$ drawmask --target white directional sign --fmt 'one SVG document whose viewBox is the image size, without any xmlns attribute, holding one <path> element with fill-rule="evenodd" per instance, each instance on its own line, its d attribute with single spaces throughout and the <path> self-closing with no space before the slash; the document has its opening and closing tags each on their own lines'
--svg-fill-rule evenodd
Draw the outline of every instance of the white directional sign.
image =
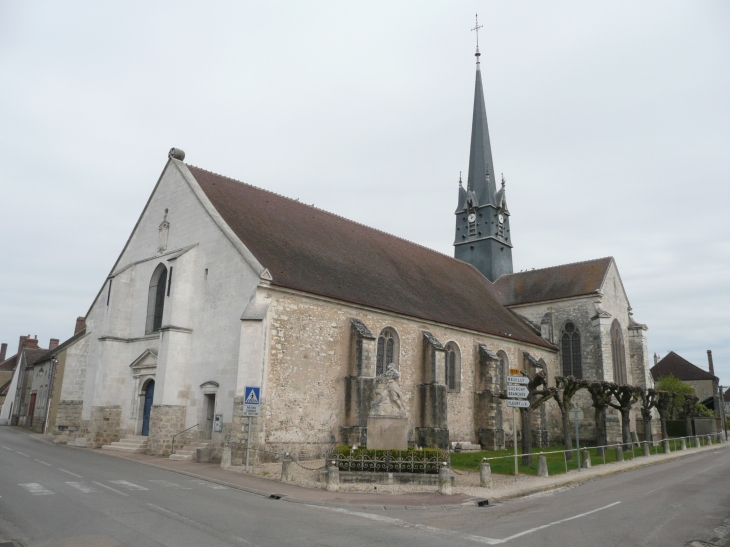
<svg viewBox="0 0 730 547">
<path fill-rule="evenodd" d="M 527 398 L 529 395 L 529 390 L 526 386 L 511 385 L 507 385 L 507 396 L 510 398 Z"/>
<path fill-rule="evenodd" d="M 514 408 L 530 408 L 530 404 L 527 400 L 508 399 L 507 402 L 507 407 Z"/>
<path fill-rule="evenodd" d="M 507 383 L 510 384 L 529 384 L 529 378 L 524 376 L 516 376 L 511 375 L 507 376 Z"/>
</svg>

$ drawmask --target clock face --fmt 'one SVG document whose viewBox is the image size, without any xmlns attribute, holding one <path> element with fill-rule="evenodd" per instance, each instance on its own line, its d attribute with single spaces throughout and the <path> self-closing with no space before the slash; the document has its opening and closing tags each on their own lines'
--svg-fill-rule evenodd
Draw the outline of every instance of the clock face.
<svg viewBox="0 0 730 547">
<path fill-rule="evenodd" d="M 499 214 L 498 217 L 499 223 L 502 224 L 504 223 L 504 216 L 501 214 Z"/>
<path fill-rule="evenodd" d="M 476 219 L 476 215 L 473 213 L 468 216 L 468 221 L 470 222 L 474 222 Z"/>
</svg>

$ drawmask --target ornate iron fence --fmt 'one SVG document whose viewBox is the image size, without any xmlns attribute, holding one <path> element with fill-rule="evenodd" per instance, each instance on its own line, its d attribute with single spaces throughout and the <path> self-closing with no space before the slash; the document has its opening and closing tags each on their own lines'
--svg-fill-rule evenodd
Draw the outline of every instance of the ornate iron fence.
<svg viewBox="0 0 730 547">
<path fill-rule="evenodd" d="M 436 474 L 443 465 L 450 465 L 450 455 L 448 451 L 442 450 L 364 450 L 360 449 L 347 452 L 336 450 L 329 460 L 335 462 L 340 471 L 375 472 L 422 473 L 429 474 Z"/>
</svg>

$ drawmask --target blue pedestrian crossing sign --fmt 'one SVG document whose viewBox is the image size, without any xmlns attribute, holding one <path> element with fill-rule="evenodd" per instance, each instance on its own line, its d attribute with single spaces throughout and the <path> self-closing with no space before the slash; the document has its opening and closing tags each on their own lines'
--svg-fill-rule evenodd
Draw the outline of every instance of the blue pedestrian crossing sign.
<svg viewBox="0 0 730 547">
<path fill-rule="evenodd" d="M 260 387 L 250 386 L 246 386 L 245 389 L 244 405 L 259 406 L 260 404 Z"/>
</svg>

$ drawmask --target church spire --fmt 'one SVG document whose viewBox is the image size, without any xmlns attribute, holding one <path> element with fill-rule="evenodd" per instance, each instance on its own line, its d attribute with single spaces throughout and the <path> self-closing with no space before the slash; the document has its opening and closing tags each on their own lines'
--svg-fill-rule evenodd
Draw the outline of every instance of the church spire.
<svg viewBox="0 0 730 547">
<path fill-rule="evenodd" d="M 478 15 L 476 24 L 472 31 L 476 31 L 477 35 L 476 60 L 476 76 L 469 167 L 467 189 L 475 194 L 480 204 L 495 203 L 496 196 L 495 177 L 487 121 L 480 65 L 480 56 L 478 40 L 478 31 L 484 25 L 478 25 Z"/>
</svg>

